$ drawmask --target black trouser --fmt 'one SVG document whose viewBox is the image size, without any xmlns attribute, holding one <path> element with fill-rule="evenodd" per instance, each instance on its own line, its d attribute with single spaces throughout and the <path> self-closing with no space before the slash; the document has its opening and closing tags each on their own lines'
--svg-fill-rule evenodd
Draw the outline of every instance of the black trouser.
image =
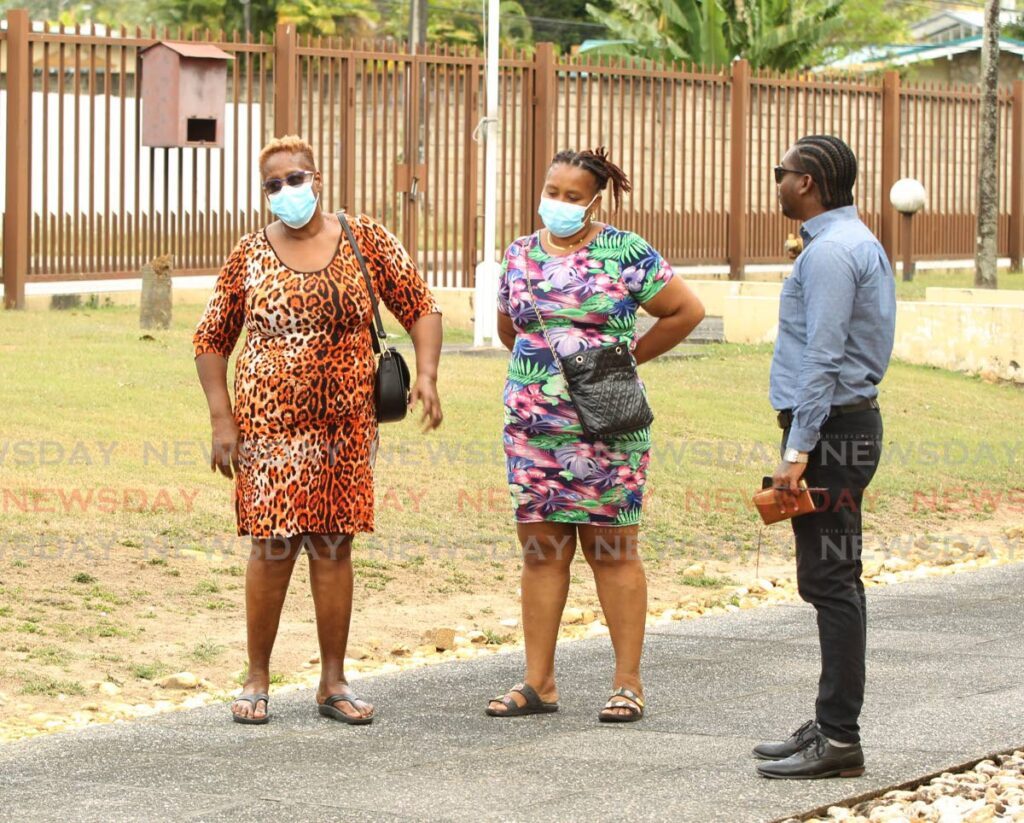
<svg viewBox="0 0 1024 823">
<path fill-rule="evenodd" d="M 882 444 L 882 420 L 879 410 L 867 410 L 828 419 L 821 429 L 819 444 L 810 452 L 805 476 L 808 486 L 826 488 L 829 493 L 817 497 L 819 510 L 791 520 L 796 542 L 797 580 L 800 597 L 816 608 L 821 654 L 821 670 L 815 716 L 824 735 L 843 744 L 860 742 L 858 720 L 863 702 L 865 683 L 866 612 L 861 560 L 863 492 L 877 470 Z M 790 429 L 785 429 L 782 440 L 784 450 Z"/>
</svg>

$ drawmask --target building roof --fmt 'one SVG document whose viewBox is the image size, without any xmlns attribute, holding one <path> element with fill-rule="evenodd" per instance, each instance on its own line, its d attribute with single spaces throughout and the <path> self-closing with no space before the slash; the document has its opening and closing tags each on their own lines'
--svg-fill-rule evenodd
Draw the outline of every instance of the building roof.
<svg viewBox="0 0 1024 823">
<path fill-rule="evenodd" d="M 895 44 L 886 46 L 868 47 L 818 68 L 824 70 L 876 70 L 886 65 L 897 66 L 904 66 L 922 62 L 952 57 L 956 55 L 981 50 L 984 38 L 980 35 L 938 43 Z M 1014 54 L 1024 59 L 1024 42 L 1000 36 L 999 43 L 1000 53 Z"/>
<path fill-rule="evenodd" d="M 949 9 L 928 17 L 910 25 L 910 31 L 915 39 L 922 40 L 955 26 L 963 26 L 974 29 L 979 32 L 983 31 L 984 25 L 984 12 L 980 10 L 961 10 Z M 1002 11 L 999 16 L 1001 26 L 1007 26 L 1017 22 L 1020 12 L 1014 11 Z"/>
</svg>

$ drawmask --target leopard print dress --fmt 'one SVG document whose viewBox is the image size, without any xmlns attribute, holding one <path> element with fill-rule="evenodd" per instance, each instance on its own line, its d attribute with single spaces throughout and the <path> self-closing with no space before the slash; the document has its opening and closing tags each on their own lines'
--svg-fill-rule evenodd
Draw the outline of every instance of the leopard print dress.
<svg viewBox="0 0 1024 823">
<path fill-rule="evenodd" d="M 375 363 L 371 340 L 372 306 L 355 254 L 342 232 L 334 259 L 322 271 L 301 273 L 284 266 L 263 231 L 244 235 L 224 265 L 193 338 L 195 357 L 210 352 L 229 358 L 243 327 L 247 335 L 234 369 L 234 416 L 240 432 L 240 466 L 235 485 L 236 532 L 256 538 L 287 537 L 302 534 L 351 534 L 374 531 L 373 465 L 378 441 L 373 394 Z M 361 216 L 348 219 L 368 266 L 378 298 L 408 331 L 419 318 L 440 310 L 406 250 L 392 234 L 371 219 Z"/>
</svg>

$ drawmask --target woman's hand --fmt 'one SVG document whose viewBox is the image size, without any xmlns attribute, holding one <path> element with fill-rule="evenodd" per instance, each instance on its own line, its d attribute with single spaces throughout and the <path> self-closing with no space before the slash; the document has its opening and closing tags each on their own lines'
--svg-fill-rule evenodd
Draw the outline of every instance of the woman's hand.
<svg viewBox="0 0 1024 823">
<path fill-rule="evenodd" d="M 212 418 L 211 470 L 219 470 L 228 480 L 233 477 L 232 468 L 236 473 L 239 469 L 239 430 L 232 416 L 219 416 Z"/>
<path fill-rule="evenodd" d="M 651 360 L 676 346 L 689 335 L 704 318 L 705 312 L 703 305 L 697 296 L 680 277 L 673 277 L 661 291 L 650 300 L 643 304 L 643 308 L 651 315 L 657 318 L 653 326 L 638 339 L 633 353 L 638 365 Z"/>
<path fill-rule="evenodd" d="M 443 420 L 443 416 L 435 379 L 426 375 L 418 375 L 410 396 L 410 408 L 414 408 L 421 401 L 423 406 L 423 412 L 420 421 L 423 425 L 423 432 L 437 429 Z"/>
</svg>

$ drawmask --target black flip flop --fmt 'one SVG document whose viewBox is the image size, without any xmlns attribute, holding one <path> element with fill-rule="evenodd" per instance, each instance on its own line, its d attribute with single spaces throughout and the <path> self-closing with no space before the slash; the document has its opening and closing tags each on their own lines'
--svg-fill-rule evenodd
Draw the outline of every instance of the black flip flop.
<svg viewBox="0 0 1024 823">
<path fill-rule="evenodd" d="M 242 724 L 253 725 L 261 725 L 266 724 L 269 720 L 269 694 L 256 693 L 258 694 L 240 695 L 233 699 L 232 703 L 241 701 L 250 703 L 254 714 L 259 701 L 265 702 L 266 712 L 263 717 L 245 716 L 238 715 L 232 711 L 232 717 L 234 722 Z"/>
<path fill-rule="evenodd" d="M 643 718 L 644 712 L 644 701 L 634 692 L 625 688 L 619 688 L 612 695 L 605 706 L 599 714 L 599 721 L 610 723 L 620 723 L 635 722 Z M 605 714 L 609 709 L 627 709 L 628 714 Z M 627 702 L 623 700 L 616 700 L 615 697 L 623 697 L 632 702 Z"/>
<path fill-rule="evenodd" d="M 358 710 L 357 702 L 361 699 L 353 694 L 338 693 L 328 696 L 323 703 L 318 704 L 318 711 L 320 715 L 351 725 L 367 725 L 373 722 L 374 715 L 362 716 L 351 716 L 336 707 L 337 703 L 345 702 Z"/>
<path fill-rule="evenodd" d="M 499 696 L 488 702 L 499 702 L 506 706 L 506 710 L 498 710 L 488 706 L 485 710 L 486 714 L 493 717 L 514 717 L 538 714 L 553 713 L 559 711 L 557 702 L 550 703 L 544 702 L 533 688 L 526 684 L 520 684 L 511 689 L 506 695 Z M 527 701 L 520 707 L 511 696 L 512 693 L 518 693 Z"/>
</svg>

